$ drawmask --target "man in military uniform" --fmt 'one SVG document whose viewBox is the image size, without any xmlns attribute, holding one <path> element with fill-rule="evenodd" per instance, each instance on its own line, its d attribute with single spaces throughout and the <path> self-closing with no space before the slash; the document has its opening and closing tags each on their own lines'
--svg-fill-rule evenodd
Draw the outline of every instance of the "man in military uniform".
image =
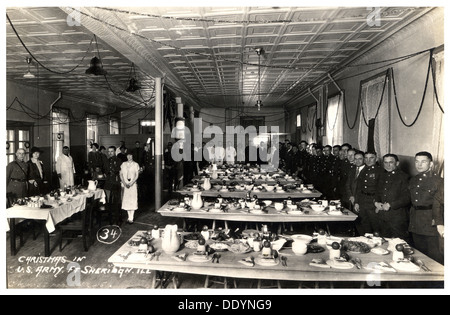
<svg viewBox="0 0 450 315">
<path fill-rule="evenodd" d="M 383 158 L 384 171 L 381 175 L 379 180 L 375 197 L 375 219 L 378 223 L 380 235 L 384 237 L 408 239 L 408 221 L 407 212 L 410 201 L 408 187 L 409 176 L 398 168 L 399 164 L 398 156 L 394 154 L 386 154 Z"/>
<path fill-rule="evenodd" d="M 381 176 L 383 169 L 377 165 L 377 153 L 368 151 L 364 154 L 364 159 L 366 167 L 363 169 L 357 180 L 357 186 L 354 209 L 358 212 L 361 219 L 361 227 L 360 234 L 371 233 L 375 231 L 379 231 L 379 227 L 377 223 L 375 209 L 374 201 L 379 180 Z"/>
<path fill-rule="evenodd" d="M 95 179 L 96 168 L 100 168 L 100 170 L 103 166 L 103 161 L 102 156 L 99 150 L 99 145 L 96 143 L 92 143 L 91 146 L 91 150 L 88 154 L 88 165 L 90 174 L 92 179 Z"/>
<path fill-rule="evenodd" d="M 337 159 L 339 157 L 339 153 L 341 149 L 341 146 L 339 145 L 333 145 L 332 150 L 333 157 L 334 155 Z"/>
<path fill-rule="evenodd" d="M 312 165 L 313 183 L 319 191 L 325 194 L 326 186 L 326 177 L 325 179 L 326 171 L 325 158 L 323 152 L 323 148 L 321 145 L 317 145 L 316 150 L 316 156 L 313 161 Z"/>
<path fill-rule="evenodd" d="M 329 199 L 338 199 L 337 187 L 338 181 L 339 171 L 338 164 L 339 166 L 339 161 L 338 157 L 332 154 L 332 148 L 330 145 L 326 145 L 323 150 L 324 156 L 324 166 L 325 170 L 323 187 L 325 196 Z"/>
<path fill-rule="evenodd" d="M 306 178 L 305 174 L 307 161 L 309 156 L 307 149 L 308 144 L 305 140 L 301 140 L 299 144 L 299 150 L 298 154 L 299 158 L 298 168 L 299 172 L 299 176 L 304 179 Z"/>
<path fill-rule="evenodd" d="M 355 202 L 355 198 L 357 190 L 358 179 L 360 175 L 366 166 L 364 163 L 364 153 L 359 151 L 355 152 L 354 167 L 349 171 L 345 187 L 346 192 L 345 193 L 346 198 L 342 200 L 342 204 L 347 208 L 354 212 L 359 213 L 359 212 L 354 210 Z M 355 224 L 357 230 L 361 235 L 362 231 L 361 218 L 360 216 L 356 219 Z"/>
<path fill-rule="evenodd" d="M 428 152 L 418 152 L 415 156 L 415 168 L 419 173 L 410 179 L 409 187 L 411 202 L 409 230 L 412 234 L 414 245 L 417 249 L 438 262 L 443 263 L 444 259 L 444 255 L 439 248 L 444 229 L 443 194 L 443 187 L 444 183 L 442 178 L 432 172 L 433 163 L 432 155 Z"/>
<path fill-rule="evenodd" d="M 27 196 L 28 192 L 29 168 L 29 164 L 24 162 L 25 154 L 25 150 L 21 148 L 16 151 L 16 160 L 8 164 L 6 170 L 6 187 L 7 199 L 10 204 L 19 198 L 23 198 Z M 34 185 L 34 179 L 33 182 Z"/>
<path fill-rule="evenodd" d="M 120 205 L 121 186 L 120 181 L 120 172 L 122 160 L 116 156 L 116 147 L 111 145 L 108 149 L 108 160 L 104 166 L 105 172 L 105 181 L 104 190 L 106 195 L 106 199 L 109 204 L 117 211 L 116 207 Z M 120 209 L 118 209 L 118 213 L 120 213 Z"/>
<path fill-rule="evenodd" d="M 340 198 L 343 206 L 346 208 L 350 207 L 349 199 L 350 195 L 347 194 L 346 184 L 349 176 L 354 171 L 355 167 L 355 157 L 356 149 L 350 149 L 346 151 L 342 148 L 340 152 L 343 152 L 344 159 L 339 161 L 338 166 L 339 169 L 338 174 L 338 185 L 337 189 L 338 193 L 338 198 Z"/>
</svg>

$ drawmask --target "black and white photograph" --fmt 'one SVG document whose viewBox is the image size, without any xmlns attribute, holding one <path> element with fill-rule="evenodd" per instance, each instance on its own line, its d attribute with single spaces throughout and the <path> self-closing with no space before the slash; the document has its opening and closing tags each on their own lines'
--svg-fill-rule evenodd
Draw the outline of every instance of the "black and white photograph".
<svg viewBox="0 0 450 315">
<path fill-rule="evenodd" d="M 443 2 L 393 1 L 368 2 L 320 1 L 312 3 L 283 1 L 169 2 L 150 1 L 34 2 L 5 1 L 4 78 L 6 147 L 4 199 L 5 205 L 2 294 L 34 294 L 50 288 L 53 294 L 116 294 L 171 295 L 177 298 L 170 306 L 171 311 L 272 310 L 277 295 L 338 294 L 350 291 L 352 295 L 445 294 L 444 235 L 445 83 L 449 81 L 444 75 L 445 14 L 448 10 Z M 219 303 L 201 299 L 205 295 L 223 295 Z"/>
</svg>

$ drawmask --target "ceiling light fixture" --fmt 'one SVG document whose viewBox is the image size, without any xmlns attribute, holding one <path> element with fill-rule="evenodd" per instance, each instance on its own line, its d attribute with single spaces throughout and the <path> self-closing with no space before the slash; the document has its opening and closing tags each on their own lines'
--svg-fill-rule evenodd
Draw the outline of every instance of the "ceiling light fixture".
<svg viewBox="0 0 450 315">
<path fill-rule="evenodd" d="M 35 75 L 30 72 L 30 65 L 32 61 L 32 58 L 30 57 L 26 57 L 26 61 L 28 65 L 28 72 L 22 76 L 25 78 L 29 78 L 27 79 L 35 78 Z"/>
<path fill-rule="evenodd" d="M 141 85 L 140 87 L 138 80 L 136 78 L 136 72 L 135 68 L 134 63 L 132 63 L 132 68 L 133 76 L 131 79 L 130 78 L 129 85 L 126 90 L 128 92 L 134 92 L 141 89 Z"/>
<path fill-rule="evenodd" d="M 262 105 L 263 107 L 262 101 L 260 98 L 261 79 L 260 74 L 260 58 L 261 56 L 264 52 L 263 48 L 256 48 L 255 50 L 258 56 L 258 98 L 255 105 L 258 109 L 259 112 Z"/>
<path fill-rule="evenodd" d="M 85 72 L 85 74 L 102 75 L 106 75 L 107 73 L 107 71 L 103 69 L 103 67 L 102 63 L 99 58 L 95 57 L 93 57 L 90 62 L 90 66 Z"/>
<path fill-rule="evenodd" d="M 100 58 L 100 54 L 98 46 L 97 38 L 95 34 L 94 35 L 94 36 L 98 57 L 96 56 L 93 57 L 90 62 L 90 66 L 85 72 L 85 74 L 100 75 L 105 75 L 108 73 L 107 72 L 103 67 L 102 62 Z"/>
</svg>

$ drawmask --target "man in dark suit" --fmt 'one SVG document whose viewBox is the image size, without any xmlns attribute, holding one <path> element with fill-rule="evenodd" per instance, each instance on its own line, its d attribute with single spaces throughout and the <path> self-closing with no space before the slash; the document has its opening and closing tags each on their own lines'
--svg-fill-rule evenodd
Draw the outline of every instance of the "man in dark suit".
<svg viewBox="0 0 450 315">
<path fill-rule="evenodd" d="M 359 216 L 361 217 L 361 228 L 360 234 L 363 235 L 366 233 L 372 233 L 379 230 L 378 222 L 376 216 L 374 202 L 377 186 L 383 170 L 377 163 L 377 153 L 369 151 L 364 154 L 364 158 L 366 166 L 358 177 L 357 188 L 355 198 L 355 204 L 354 209 L 359 212 Z"/>
<path fill-rule="evenodd" d="M 396 154 L 386 154 L 383 158 L 384 171 L 379 180 L 375 197 L 375 201 L 376 213 L 375 217 L 378 222 L 380 236 L 391 238 L 400 238 L 407 240 L 409 236 L 408 233 L 408 220 L 407 213 L 410 202 L 408 187 L 409 176 L 398 168 L 400 162 Z"/>
<path fill-rule="evenodd" d="M 354 210 L 355 202 L 355 198 L 357 191 L 358 178 L 366 166 L 365 167 L 364 160 L 364 153 L 359 151 L 355 153 L 355 158 L 354 163 L 355 167 L 351 170 L 348 176 L 346 184 L 346 196 L 348 196 L 348 203 L 350 207 L 350 210 L 359 214 L 360 211 Z M 356 219 L 355 224 L 357 231 L 361 234 L 363 230 L 360 216 Z"/>
<path fill-rule="evenodd" d="M 415 156 L 415 165 L 416 169 L 419 173 L 410 179 L 409 187 L 411 202 L 409 230 L 411 232 L 415 248 L 422 252 L 426 255 L 442 264 L 444 263 L 444 253 L 440 249 L 443 240 L 444 226 L 444 206 L 443 200 L 444 180 L 432 171 L 433 165 L 433 160 L 432 155 L 428 152 L 418 152 Z"/>
</svg>

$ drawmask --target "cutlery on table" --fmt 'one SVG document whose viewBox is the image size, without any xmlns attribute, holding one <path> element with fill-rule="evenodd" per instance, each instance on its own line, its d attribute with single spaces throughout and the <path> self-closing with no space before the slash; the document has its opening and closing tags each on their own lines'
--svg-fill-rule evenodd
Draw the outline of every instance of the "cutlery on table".
<svg viewBox="0 0 450 315">
<path fill-rule="evenodd" d="M 415 260 L 415 261 L 422 270 L 429 272 L 431 272 L 431 270 L 419 259 Z"/>
</svg>

